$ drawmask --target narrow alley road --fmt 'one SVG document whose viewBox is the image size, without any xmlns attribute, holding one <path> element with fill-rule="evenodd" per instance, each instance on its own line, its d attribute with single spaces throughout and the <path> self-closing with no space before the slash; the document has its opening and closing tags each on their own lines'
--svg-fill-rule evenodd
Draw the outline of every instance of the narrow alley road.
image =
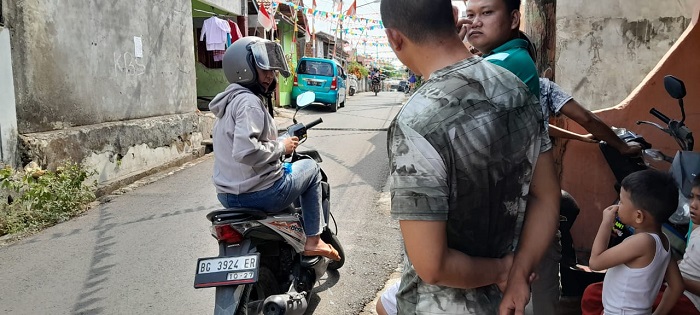
<svg viewBox="0 0 700 315">
<path fill-rule="evenodd" d="M 210 211 L 220 208 L 211 180 L 213 157 L 207 156 L 196 161 L 169 176 L 111 197 L 111 201 L 97 206 L 82 216 L 0 249 L 0 313 L 7 314 L 212 314 L 215 289 L 193 290 L 193 280 L 197 258 L 217 255 L 217 243 L 209 234 L 209 223 L 204 216 Z M 347 255 L 346 265 L 338 272 L 328 273 L 312 298 L 308 314 L 358 314 L 366 303 L 371 301 L 400 261 L 400 245 L 398 223 L 390 219 L 387 194 L 383 193 L 388 173 L 386 146 L 386 130 L 405 98 L 402 93 L 383 92 L 376 96 L 366 92 L 349 98 L 346 106 L 333 113 L 319 106 L 302 109 L 296 119 L 306 123 L 321 116 L 325 122 L 309 133 L 309 139 L 300 149 L 318 149 L 324 161 L 321 165 L 328 174 L 332 190 L 332 210 L 338 223 L 339 236 Z"/>
</svg>

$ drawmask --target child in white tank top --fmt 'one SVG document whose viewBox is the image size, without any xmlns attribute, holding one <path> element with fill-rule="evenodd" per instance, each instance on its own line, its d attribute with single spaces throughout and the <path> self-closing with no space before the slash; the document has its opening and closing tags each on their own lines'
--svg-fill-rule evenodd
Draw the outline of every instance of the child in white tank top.
<svg viewBox="0 0 700 315">
<path fill-rule="evenodd" d="M 605 315 L 623 314 L 628 315 L 652 314 L 652 305 L 665 278 L 668 285 L 662 300 L 654 314 L 667 314 L 683 292 L 683 281 L 676 262 L 670 264 L 670 243 L 661 230 L 661 226 L 677 208 L 678 191 L 673 180 L 669 174 L 654 170 L 644 170 L 629 175 L 621 183 L 620 201 L 618 205 L 612 206 L 604 210 L 602 222 L 593 244 L 589 264 L 594 271 L 608 269 L 603 285 L 603 302 Z M 616 246 L 607 248 L 610 235 L 616 216 L 626 225 L 634 228 L 635 233 Z"/>
</svg>

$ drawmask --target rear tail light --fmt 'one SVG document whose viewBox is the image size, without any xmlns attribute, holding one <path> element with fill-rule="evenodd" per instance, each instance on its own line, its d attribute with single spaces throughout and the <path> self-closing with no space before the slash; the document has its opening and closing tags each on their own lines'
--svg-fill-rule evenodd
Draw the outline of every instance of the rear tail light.
<svg viewBox="0 0 700 315">
<path fill-rule="evenodd" d="M 329 87 L 333 90 L 337 89 L 337 78 L 334 77 L 331 83 L 331 87 Z"/>
<path fill-rule="evenodd" d="M 294 75 L 293 84 L 293 86 L 298 86 L 298 76 L 296 75 Z"/>
<path fill-rule="evenodd" d="M 212 234 L 215 238 L 221 242 L 224 242 L 228 244 L 235 244 L 240 243 L 243 239 L 243 235 L 239 231 L 235 229 L 229 224 L 223 225 L 216 225 L 212 226 Z"/>
</svg>

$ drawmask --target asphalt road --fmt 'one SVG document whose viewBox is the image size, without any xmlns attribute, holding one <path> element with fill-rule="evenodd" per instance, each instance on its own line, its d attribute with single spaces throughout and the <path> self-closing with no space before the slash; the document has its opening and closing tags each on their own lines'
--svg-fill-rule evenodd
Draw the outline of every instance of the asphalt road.
<svg viewBox="0 0 700 315">
<path fill-rule="evenodd" d="M 220 208 L 210 179 L 213 166 L 213 156 L 208 156 L 166 173 L 157 175 L 125 189 L 76 219 L 62 223 L 30 237 L 0 248 L 0 313 L 11 314 L 211 314 L 213 309 L 214 289 L 193 290 L 193 280 L 197 258 L 217 255 L 217 243 L 209 234 L 209 223 L 204 216 L 210 211 Z M 333 114 L 323 107 L 313 105 L 298 112 L 297 119 L 305 123 L 321 116 L 325 122 L 309 132 L 309 139 L 301 147 L 319 150 L 332 188 L 332 210 L 338 222 L 339 236 L 348 257 L 345 266 L 337 272 L 330 272 L 320 281 L 307 314 L 358 314 L 384 284 L 400 260 L 400 242 L 397 222 L 390 219 L 385 187 L 388 171 L 386 148 L 386 129 L 405 99 L 402 93 L 382 92 L 377 96 L 366 92 L 349 98 L 346 107 Z"/>
</svg>

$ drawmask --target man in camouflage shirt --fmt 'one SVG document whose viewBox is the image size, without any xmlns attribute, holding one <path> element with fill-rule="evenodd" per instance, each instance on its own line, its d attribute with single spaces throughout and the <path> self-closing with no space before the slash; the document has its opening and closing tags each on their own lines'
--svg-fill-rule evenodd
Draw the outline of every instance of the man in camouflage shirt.
<svg viewBox="0 0 700 315">
<path fill-rule="evenodd" d="M 429 78 L 407 103 L 393 122 L 388 139 L 391 168 L 392 216 L 399 220 L 406 250 L 403 274 L 397 296 L 398 314 L 494 314 L 498 312 L 521 314 L 530 294 L 531 273 L 551 241 L 558 221 L 559 189 L 548 139 L 537 97 L 512 73 L 470 54 L 458 37 L 450 0 L 382 0 L 381 13 L 389 43 L 399 59 L 415 73 Z"/>
</svg>

